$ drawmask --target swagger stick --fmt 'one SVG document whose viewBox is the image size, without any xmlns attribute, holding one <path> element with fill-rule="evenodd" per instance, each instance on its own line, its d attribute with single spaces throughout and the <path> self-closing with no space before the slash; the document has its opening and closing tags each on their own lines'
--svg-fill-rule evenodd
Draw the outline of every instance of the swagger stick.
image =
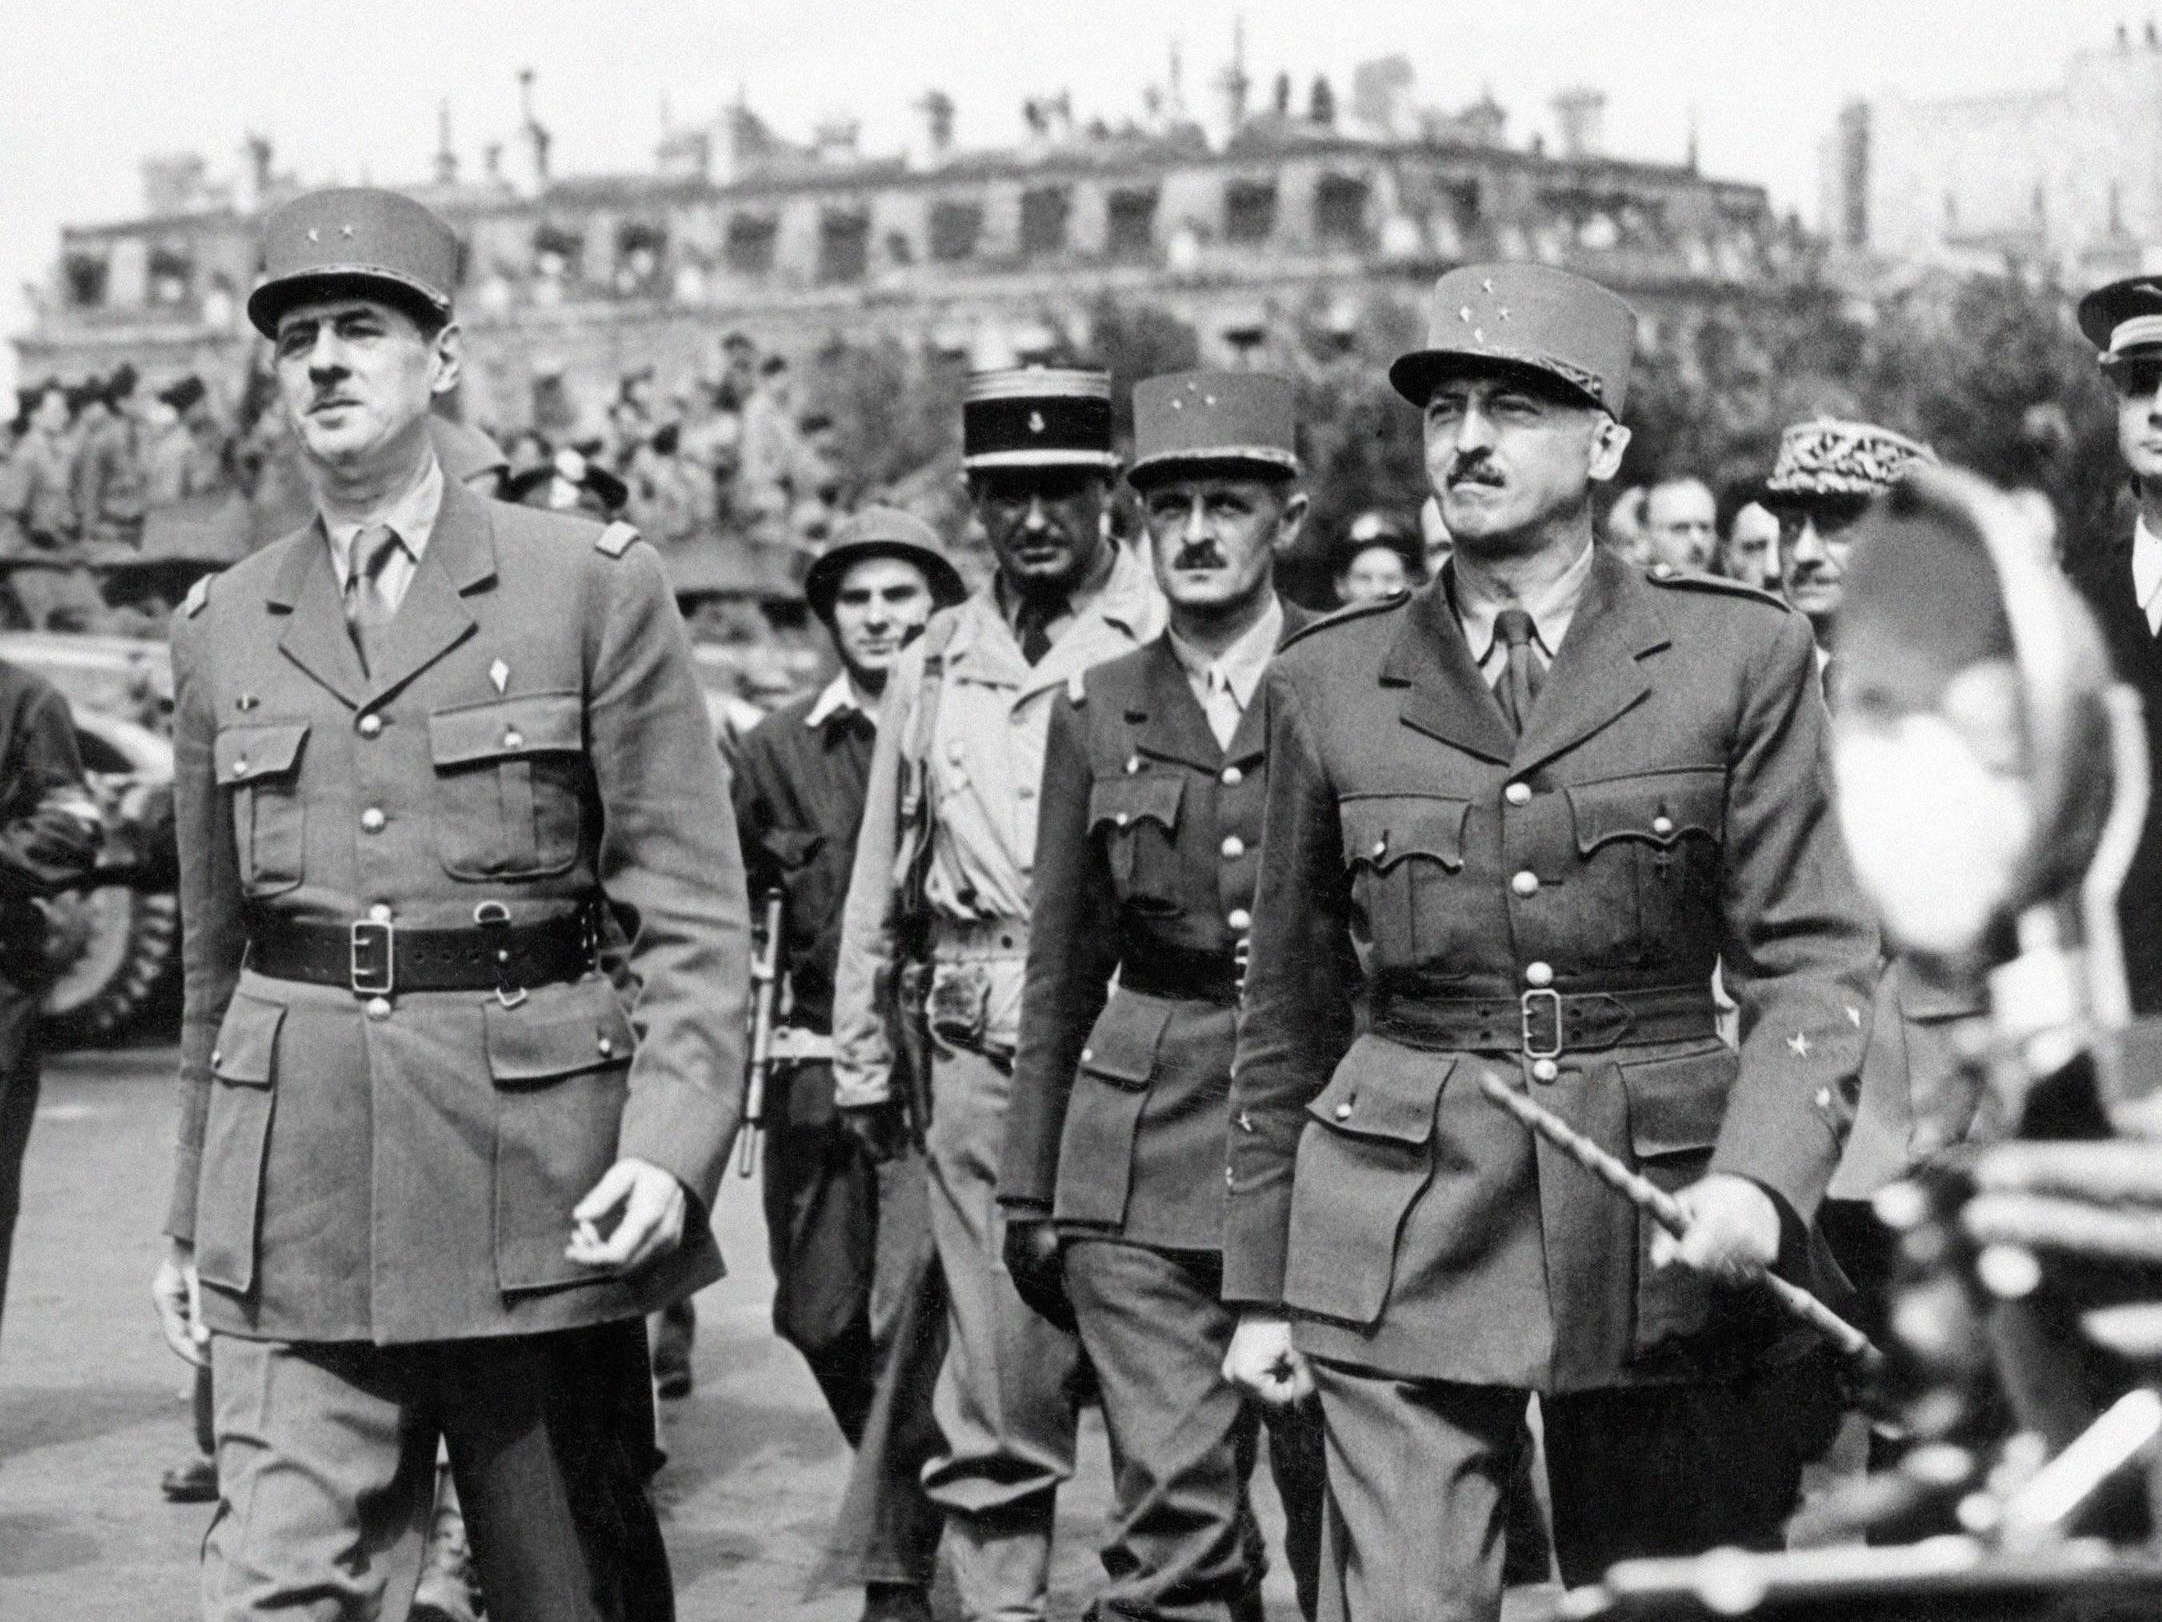
<svg viewBox="0 0 2162 1622">
<path fill-rule="evenodd" d="M 1484 1095 L 1576 1161 L 1677 1237 L 1687 1232 L 1688 1214 L 1675 1198 L 1626 1166 L 1530 1097 L 1510 1087 L 1491 1071 L 1482 1074 L 1480 1085 Z M 1758 1275 L 1784 1310 L 1824 1334 L 1845 1354 L 1873 1368 L 1883 1356 L 1867 1337 L 1806 1290 L 1766 1270 Z"/>
</svg>

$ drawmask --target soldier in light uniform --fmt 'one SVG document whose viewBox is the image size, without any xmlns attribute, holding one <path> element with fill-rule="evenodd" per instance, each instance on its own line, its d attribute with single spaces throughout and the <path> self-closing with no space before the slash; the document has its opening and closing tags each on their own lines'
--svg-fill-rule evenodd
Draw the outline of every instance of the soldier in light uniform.
<svg viewBox="0 0 2162 1622">
<path fill-rule="evenodd" d="M 359 188 L 303 196 L 268 218 L 250 318 L 265 335 L 319 509 L 316 520 L 197 588 L 174 623 L 175 773 L 186 948 L 179 1146 L 157 1302 L 174 1349 L 199 1362 L 212 1342 L 220 1504 L 204 1547 L 203 1608 L 209 1618 L 404 1614 L 430 1518 L 438 1437 L 446 1439 L 490 1615 L 504 1621 L 672 1616 L 665 1552 L 643 1480 L 653 1441 L 642 1315 L 720 1274 L 707 1218 L 740 1114 L 748 936 L 740 852 L 686 641 L 655 554 L 632 532 L 488 502 L 445 474 L 427 423 L 430 399 L 456 385 L 461 347 L 449 304 L 459 245 L 444 222 L 402 195 Z M 634 992 L 627 1003 L 596 961 L 605 908 L 620 929 Z"/>
<path fill-rule="evenodd" d="M 1440 579 L 1414 596 L 1341 613 L 1288 642 L 1266 678 L 1270 794 L 1236 1061 L 1224 1296 L 1242 1312 L 1229 1363 L 1239 1382 L 1280 1401 L 1319 1387 L 1329 1450 L 1321 1616 L 1358 1622 L 1495 1618 L 1500 1607 L 1502 1489 L 1520 1442 L 1527 1392 L 1541 1397 L 1561 1575 L 1580 1585 L 1621 1557 L 1777 1542 L 1807 1455 L 1828 1437 L 1837 1403 L 1821 1351 L 1746 1282 L 1759 1267 L 1804 1265 L 1816 1208 L 1852 1110 L 1878 946 L 1825 799 L 1824 724 L 1807 621 L 1760 592 L 1704 577 L 1635 569 L 1592 539 L 1592 491 L 1619 467 L 1634 315 L 1606 289 L 1547 267 L 1493 265 L 1450 272 L 1434 290 L 1429 347 L 1396 361 L 1391 382 L 1425 413 L 1426 466 L 1457 549 Z M 1481 1095 L 1482 1074 L 1500 1075 L 1678 1197 L 1691 1223 L 1679 1242 Z M 1719 1042 L 1710 984 L 1715 961 L 1740 1011 L 1740 1053 Z"/>
<path fill-rule="evenodd" d="M 837 970 L 834 1020 L 836 1101 L 866 1136 L 894 1136 L 890 1046 L 876 990 L 895 966 L 896 880 L 913 858 L 902 831 L 931 840 L 924 890 L 932 920 L 933 975 L 929 1014 L 936 1047 L 928 1137 L 932 1230 L 949 1297 L 950 1348 L 934 1404 L 948 1453 L 926 1470 L 926 1488 L 948 1514 L 948 1547 L 968 1618 L 1012 1622 L 1045 1614 L 1054 1498 L 1073 1461 L 1075 1341 L 1022 1302 L 1000 1260 L 1003 1224 L 994 1201 L 1018 1039 L 1046 728 L 1054 701 L 1079 672 L 1137 647 L 1161 631 L 1165 611 L 1143 561 L 1107 538 L 1103 517 L 1114 467 L 1108 378 L 1093 372 L 1023 369 L 973 378 L 964 405 L 964 458 L 972 499 L 998 561 L 995 577 L 956 609 L 940 611 L 895 666 L 883 703 Z M 904 807 L 927 809 L 929 825 L 903 817 Z"/>
<path fill-rule="evenodd" d="M 1259 1618 L 1264 1554 L 1245 1491 L 1256 1448 L 1257 1409 L 1221 1373 L 1234 1322 L 1219 1300 L 1228 1094 L 1238 986 L 1248 945 L 1267 771 L 1258 685 L 1279 641 L 1312 617 L 1275 594 L 1274 558 L 1296 542 L 1305 515 L 1290 382 L 1257 373 L 1199 372 L 1146 380 L 1134 388 L 1135 459 L 1128 477 L 1143 501 L 1156 577 L 1169 602 L 1170 628 L 1144 648 L 1093 669 L 1053 705 L 1040 804 L 1038 878 L 1013 1106 L 1000 1181 L 1010 1271 L 1046 1314 L 1072 1318 L 1097 1374 L 1111 1441 L 1118 1508 L 1093 1617 L 1157 1621 Z M 1311 1616 L 1320 1511 L 1318 1415 L 1310 1403 L 1271 1410 L 1271 1455 L 1289 1518 L 1289 1551 L 1303 1610 Z"/>
</svg>

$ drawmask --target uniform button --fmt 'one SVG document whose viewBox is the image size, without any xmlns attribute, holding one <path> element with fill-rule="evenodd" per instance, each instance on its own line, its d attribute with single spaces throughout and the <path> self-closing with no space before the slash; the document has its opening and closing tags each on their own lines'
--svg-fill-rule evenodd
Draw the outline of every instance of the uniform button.
<svg viewBox="0 0 2162 1622">
<path fill-rule="evenodd" d="M 360 819 L 360 825 L 364 831 L 373 834 L 381 831 L 386 823 L 386 816 L 379 808 L 369 807 L 362 812 Z"/>
<path fill-rule="evenodd" d="M 390 921 L 392 916 L 392 910 L 388 903 L 377 902 L 369 907 L 369 917 L 371 921 L 379 923 L 386 923 Z"/>
<path fill-rule="evenodd" d="M 210 1058 L 210 1062 L 213 1068 L 222 1063 L 222 1050 L 214 1049 Z"/>
<path fill-rule="evenodd" d="M 1136 774 L 1140 771 L 1141 763 L 1138 756 L 1129 756 L 1124 763 L 1123 769 L 1126 774 L 1131 775 Z"/>
<path fill-rule="evenodd" d="M 358 730 L 364 737 L 371 738 L 377 737 L 383 730 L 383 720 L 379 713 L 370 712 L 361 716 L 357 723 Z"/>
<path fill-rule="evenodd" d="M 369 999 L 364 1009 L 369 1018 L 380 1021 L 389 1017 L 391 1012 L 391 1002 L 385 997 L 377 996 Z"/>
<path fill-rule="evenodd" d="M 1530 987 L 1543 989 L 1551 986 L 1554 976 L 1550 965 L 1542 961 L 1529 964 L 1524 971 L 1524 980 Z"/>
<path fill-rule="evenodd" d="M 1238 858 L 1245 853 L 1246 847 L 1242 839 L 1235 835 L 1225 837 L 1221 846 L 1221 855 L 1228 860 Z"/>
<path fill-rule="evenodd" d="M 523 746 L 524 740 L 522 733 L 513 728 L 505 731 L 502 737 L 502 747 L 515 749 Z"/>
<path fill-rule="evenodd" d="M 615 1048 L 612 1038 L 604 1034 L 597 1038 L 597 1050 L 601 1057 L 611 1057 Z"/>
<path fill-rule="evenodd" d="M 1238 766 L 1228 766 L 1220 773 L 1220 781 L 1227 786 L 1235 786 L 1243 781 L 1243 772 Z"/>
<path fill-rule="evenodd" d="M 1120 811 L 1114 814 L 1114 821 L 1117 826 L 1124 827 L 1130 822 L 1130 814 L 1124 811 Z"/>
<path fill-rule="evenodd" d="M 1387 850 L 1387 838 L 1383 837 L 1375 841 L 1371 849 L 1371 855 L 1377 859 L 1385 855 Z"/>
<path fill-rule="evenodd" d="M 1037 792 L 1034 785 L 1025 781 L 1018 785 L 1016 790 L 1018 798 L 1025 800 L 1033 798 Z"/>
<path fill-rule="evenodd" d="M 1085 1064 L 1093 1061 L 1093 1053 L 1091 1048 L 1084 1047 L 1080 1055 L 1080 1061 Z"/>
<path fill-rule="evenodd" d="M 1531 1065 L 1531 1073 L 1534 1080 L 1543 1083 L 1552 1083 L 1558 1078 L 1559 1070 L 1558 1064 L 1553 1059 L 1538 1059 Z"/>
<path fill-rule="evenodd" d="M 1663 814 L 1654 817 L 1651 826 L 1654 833 L 1662 837 L 1669 835 L 1674 831 L 1674 824 L 1672 818 Z"/>
<path fill-rule="evenodd" d="M 1251 927 L 1251 916 L 1248 910 L 1243 908 L 1236 908 L 1228 913 L 1226 920 L 1227 926 L 1236 932 L 1244 932 Z"/>
<path fill-rule="evenodd" d="M 1504 790 L 1504 798 L 1509 804 L 1519 806 L 1527 804 L 1532 797 L 1532 791 L 1528 784 L 1520 781 L 1508 783 Z"/>
<path fill-rule="evenodd" d="M 1529 897 L 1535 895 L 1540 888 L 1540 880 L 1536 874 L 1527 869 L 1516 873 L 1510 881 L 1512 892 L 1521 897 Z"/>
<path fill-rule="evenodd" d="M 232 775 L 236 777 L 244 776 L 248 770 L 249 764 L 245 756 L 235 758 L 232 767 Z"/>
<path fill-rule="evenodd" d="M 1227 1166 L 1225 1173 L 1225 1182 L 1227 1189 L 1236 1190 L 1236 1179 L 1233 1170 Z"/>
<path fill-rule="evenodd" d="M 1349 1119 L 1353 1113 L 1353 1105 L 1348 1101 L 1335 1106 L 1334 1117 L 1339 1120 Z"/>
</svg>

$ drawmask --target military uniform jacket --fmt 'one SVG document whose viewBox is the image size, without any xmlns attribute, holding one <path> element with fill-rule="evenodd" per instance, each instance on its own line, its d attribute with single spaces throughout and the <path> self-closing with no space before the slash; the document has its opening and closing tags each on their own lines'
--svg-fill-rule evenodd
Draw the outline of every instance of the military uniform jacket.
<svg viewBox="0 0 2162 1622">
<path fill-rule="evenodd" d="M 626 1279 L 567 1261 L 572 1208 L 619 1156 L 663 1166 L 709 1211 L 741 1111 L 748 933 L 740 850 L 685 637 L 655 553 L 625 530 L 485 501 L 447 480 L 435 530 L 365 675 L 342 617 L 339 586 L 320 522 L 284 538 L 218 577 L 175 619 L 176 793 L 185 933 L 181 1127 L 168 1233 L 193 1243 L 208 1324 L 220 1332 L 290 1340 L 403 1342 L 567 1328 L 640 1313 L 719 1275 L 719 1256 L 698 1208 L 677 1253 Z M 573 914 L 604 897 L 626 943 L 625 994 L 601 972 L 515 994 L 427 991 L 370 1000 L 342 988 L 274 978 L 244 960 L 251 914 L 336 925 L 387 914 L 394 927 L 469 927 L 482 903 L 500 903 L 517 923 Z"/>
<path fill-rule="evenodd" d="M 933 809 L 933 848 L 924 889 L 937 923 L 933 1005 L 955 1011 L 974 1001 L 981 1047 L 1006 1059 L 1017 1044 L 1046 733 L 1053 702 L 1077 674 L 1138 647 L 1163 629 L 1165 610 L 1145 561 L 1119 547 L 1107 579 L 1034 667 L 1026 663 L 989 584 L 952 609 L 941 609 L 895 663 L 882 703 L 863 824 L 850 881 L 836 981 L 834 1018 L 836 1097 L 843 1106 L 872 1105 L 889 1097 L 890 1051 L 875 990 L 893 962 L 896 885 L 906 863 L 901 837 L 903 797 L 929 796 Z M 918 726 L 927 655 L 934 647 L 943 663 L 935 712 L 928 729 Z"/>
<path fill-rule="evenodd" d="M 1059 698 L 1050 718 L 1038 835 L 1039 900 L 1032 916 L 1019 1052 L 1000 1181 L 1001 1202 L 1050 1212 L 1063 1230 L 1182 1250 L 1217 1251 L 1222 1239 L 1225 1147 L 1237 977 L 1251 926 L 1265 790 L 1265 727 L 1258 692 L 1227 747 L 1220 747 L 1166 635 L 1087 673 L 1082 699 Z M 1287 635 L 1311 617 L 1286 603 Z"/>
<path fill-rule="evenodd" d="M 1603 547 L 1523 736 L 1514 735 L 1472 660 L 1441 581 L 1408 600 L 1331 619 L 1283 649 L 1268 677 L 1268 822 L 1234 1073 L 1225 1298 L 1252 1308 L 1290 1310 L 1307 1352 L 1388 1373 L 1560 1391 L 1698 1376 L 1768 1350 L 1778 1330 L 1758 1291 L 1719 1296 L 1687 1271 L 1649 1268 L 1650 1221 L 1480 1095 L 1479 1074 L 1493 1069 L 1666 1188 L 1718 1169 L 1755 1179 L 1802 1223 L 1813 1217 L 1852 1111 L 1878 946 L 1825 800 L 1825 721 L 1807 622 L 1767 597 L 1717 581 L 1646 578 Z M 1716 960 L 1740 1012 L 1740 1053 L 1709 1036 L 1632 1043 L 1623 1030 L 1563 1052 L 1545 1080 L 1524 1053 L 1513 1005 L 1529 990 L 1620 995 L 1707 987 Z M 1382 990 L 1401 998 L 1490 999 L 1509 1010 L 1491 1035 L 1439 1050 L 1365 1029 Z"/>
</svg>

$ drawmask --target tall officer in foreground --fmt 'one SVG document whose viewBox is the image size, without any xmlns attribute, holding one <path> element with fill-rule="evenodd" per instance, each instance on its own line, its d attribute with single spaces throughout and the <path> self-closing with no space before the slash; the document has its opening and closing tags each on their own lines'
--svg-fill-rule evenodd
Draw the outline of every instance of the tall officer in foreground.
<svg viewBox="0 0 2162 1622">
<path fill-rule="evenodd" d="M 1169 603 L 1169 629 L 1145 647 L 1092 670 L 1053 705 L 1037 833 L 1040 894 L 1033 920 L 1015 1088 L 1000 1181 L 1009 1268 L 1026 1298 L 1075 1322 L 1098 1378 L 1113 1452 L 1118 1511 L 1093 1616 L 1140 1619 L 1259 1617 L 1264 1554 L 1245 1491 L 1255 1452 L 1255 1406 L 1222 1377 L 1234 1321 L 1219 1300 L 1228 1094 L 1238 987 L 1248 949 L 1266 777 L 1259 681 L 1280 640 L 1312 617 L 1275 594 L 1274 558 L 1296 542 L 1305 516 L 1291 383 L 1264 374 L 1197 372 L 1146 380 L 1134 387 L 1135 460 L 1128 476 L 1143 502 L 1156 578 Z M 1276 1473 L 1289 1515 L 1289 1553 L 1303 1608 L 1311 1616 L 1320 1506 L 1318 1416 L 1310 1403 L 1270 1411 Z"/>
<path fill-rule="evenodd" d="M 1390 378 L 1425 414 L 1427 466 L 1457 551 L 1441 579 L 1414 597 L 1338 615 L 1287 645 L 1266 679 L 1270 799 L 1234 1082 L 1224 1298 L 1242 1310 L 1229 1364 L 1239 1382 L 1277 1400 L 1319 1387 L 1329 1450 L 1322 1616 L 1363 1622 L 1494 1617 L 1500 1604 L 1500 1503 L 1529 1391 L 1541 1394 L 1561 1574 L 1580 1584 L 1620 1557 L 1774 1541 L 1836 1406 L 1821 1355 L 1745 1283 L 1757 1267 L 1796 1264 L 1851 1111 L 1877 945 L 1824 799 L 1824 720 L 1807 621 L 1754 590 L 1658 568 L 1646 576 L 1592 540 L 1591 490 L 1620 464 L 1633 313 L 1604 288 L 1545 267 L 1495 265 L 1450 272 L 1435 289 L 1429 348 L 1398 360 Z M 1678 1196 L 1693 1222 L 1679 1243 L 1480 1095 L 1492 1070 Z M 1710 981 L 1716 960 L 1742 1013 L 1740 1054 L 1717 1041 Z"/>
<path fill-rule="evenodd" d="M 925 1622 L 942 1516 L 921 1491 L 919 1464 L 937 1445 L 923 1400 L 908 1403 L 902 1429 L 866 1434 L 883 1364 L 899 1360 L 892 1376 L 927 1399 L 937 1366 L 936 1349 L 894 1343 L 908 1254 L 927 1243 L 923 1161 L 900 1155 L 880 1165 L 836 1117 L 831 1059 L 834 970 L 877 727 L 878 702 L 894 662 L 934 609 L 960 603 L 967 591 L 929 526 L 903 511 L 870 506 L 846 520 L 804 578 L 804 597 L 832 636 L 842 669 L 825 688 L 780 707 L 742 738 L 733 787 L 748 872 L 759 896 L 778 888 L 784 896 L 779 966 L 789 993 L 786 1026 L 775 1036 L 776 1066 L 765 1099 L 764 1208 L 776 1285 L 772 1314 L 776 1331 L 804 1356 L 850 1446 L 885 1450 L 886 1457 L 858 1458 L 857 1477 L 872 1483 L 875 1501 L 849 1557 L 866 1589 L 865 1622 Z"/>
<path fill-rule="evenodd" d="M 741 856 L 683 632 L 656 556 L 633 532 L 486 502 L 443 474 L 427 427 L 429 400 L 456 384 L 461 346 L 450 308 L 458 243 L 441 220 L 400 195 L 361 188 L 310 194 L 270 216 L 250 318 L 265 335 L 318 507 L 317 519 L 196 590 L 175 624 L 176 792 L 186 933 L 180 1141 L 158 1298 L 169 1341 L 196 1360 L 212 1335 L 220 1504 L 204 1549 L 207 1617 L 402 1614 L 428 1524 L 438 1434 L 446 1438 L 490 1614 L 505 1620 L 671 1615 L 666 1558 L 640 1476 L 653 1440 L 642 1314 L 720 1274 L 707 1217 L 740 1113 L 747 934 Z M 603 907 L 622 929 L 635 995 L 627 1008 L 595 961 Z"/>
<path fill-rule="evenodd" d="M 974 377 L 964 402 L 963 447 L 971 497 L 997 560 L 995 577 L 956 609 L 940 611 L 894 667 L 883 704 L 837 971 L 834 1021 L 836 1101 L 866 1136 L 892 1138 L 891 1050 L 876 990 L 891 979 L 897 956 L 900 881 L 928 840 L 922 892 L 930 916 L 932 1071 L 928 1147 L 932 1232 L 948 1295 L 950 1344 L 933 1405 L 948 1451 L 925 1471 L 926 1488 L 947 1513 L 947 1546 L 969 1622 L 1016 1622 L 1045 1615 L 1056 1488 L 1073 1469 L 1076 1342 L 1025 1306 L 1000 1260 L 1004 1226 L 994 1200 L 1020 1022 L 1046 731 L 1053 701 L 1082 670 L 1136 648 L 1163 628 L 1164 610 L 1144 563 L 1108 537 L 1104 520 L 1113 459 L 1108 378 L 1098 372 L 1029 368 Z"/>
</svg>

